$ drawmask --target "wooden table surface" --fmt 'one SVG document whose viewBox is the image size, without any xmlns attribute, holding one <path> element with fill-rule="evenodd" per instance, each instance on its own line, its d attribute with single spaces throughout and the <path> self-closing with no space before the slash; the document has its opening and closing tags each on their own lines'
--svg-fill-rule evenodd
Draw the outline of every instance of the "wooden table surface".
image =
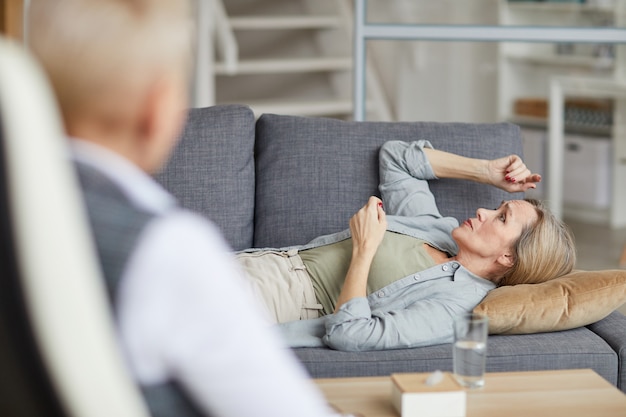
<svg viewBox="0 0 626 417">
<path fill-rule="evenodd" d="M 561 416 L 574 417 L 578 416 L 591 417 L 612 416 L 626 417 L 626 395 L 613 386 L 592 370 L 574 370 L 492 373 L 486 374 L 484 389 L 467 390 L 467 417 L 517 417 L 552 417 Z M 345 413 L 357 413 L 365 417 L 398 417 L 399 415 L 390 403 L 391 381 L 389 377 L 361 377 L 357 378 L 332 378 L 315 380 L 332 406 Z"/>
</svg>

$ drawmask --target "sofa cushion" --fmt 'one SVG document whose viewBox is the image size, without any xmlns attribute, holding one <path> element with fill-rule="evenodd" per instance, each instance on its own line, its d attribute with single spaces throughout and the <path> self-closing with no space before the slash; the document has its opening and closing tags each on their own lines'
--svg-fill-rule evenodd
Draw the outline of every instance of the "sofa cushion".
<svg viewBox="0 0 626 417">
<path fill-rule="evenodd" d="M 254 113 L 248 107 L 239 105 L 225 105 L 206 108 L 191 109 L 182 137 L 167 165 L 156 177 L 180 202 L 184 207 L 201 213 L 217 224 L 228 242 L 236 250 L 251 247 L 253 243 L 255 178 L 253 152 L 254 146 Z"/>
<path fill-rule="evenodd" d="M 256 168 L 255 247 L 281 247 L 305 243 L 318 236 L 347 228 L 349 219 L 367 200 L 370 195 L 378 195 L 378 150 L 383 143 L 390 140 L 414 141 L 420 139 L 429 139 L 436 148 L 478 158 L 495 158 L 514 153 L 522 155 L 522 148 L 519 128 L 511 124 L 476 124 L 420 122 L 349 122 L 333 119 L 264 114 L 256 123 Z M 443 215 L 455 217 L 461 221 L 475 214 L 478 207 L 495 208 L 505 199 L 522 198 L 521 194 L 513 195 L 486 185 L 456 180 L 439 180 L 430 184 Z"/>
<path fill-rule="evenodd" d="M 617 385 L 619 389 L 626 393 L 626 366 L 624 366 L 626 359 L 626 331 L 622 331 L 626 328 L 626 316 L 617 310 L 604 319 L 592 324 L 586 327 L 605 340 L 605 342 L 611 346 L 618 356 L 618 380 Z"/>
<path fill-rule="evenodd" d="M 618 382 L 618 357 L 615 351 L 600 337 L 590 330 L 584 327 L 561 332 L 524 335 L 500 335 L 490 336 L 488 340 L 486 368 L 487 372 L 499 372 L 591 368 L 615 386 Z M 337 351 L 326 348 L 304 348 L 292 349 L 313 378 L 320 378 L 367 376 L 382 376 L 400 372 L 431 372 L 435 370 L 452 371 L 452 344 L 447 344 L 419 348 L 362 352 L 349 352 Z"/>
<path fill-rule="evenodd" d="M 575 271 L 562 277 L 538 284 L 526 284 L 496 288 L 490 292 L 473 311 L 489 317 L 489 333 L 494 334 L 520 334 L 563 330 L 587 325 L 602 319 L 626 302 L 626 270 L 602 270 L 600 271 Z"/>
</svg>

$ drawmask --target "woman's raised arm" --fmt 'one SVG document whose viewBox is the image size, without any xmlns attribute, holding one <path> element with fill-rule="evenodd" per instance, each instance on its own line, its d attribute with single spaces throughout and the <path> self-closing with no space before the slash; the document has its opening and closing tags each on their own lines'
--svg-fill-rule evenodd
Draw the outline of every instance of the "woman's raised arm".
<svg viewBox="0 0 626 417">
<path fill-rule="evenodd" d="M 520 157 L 516 155 L 512 155 L 492 160 L 470 158 L 434 149 L 424 148 L 424 152 L 437 178 L 453 178 L 470 180 L 495 186 L 509 192 L 522 192 L 532 188 L 536 188 L 536 183 L 541 182 L 541 176 L 530 171 Z"/>
</svg>

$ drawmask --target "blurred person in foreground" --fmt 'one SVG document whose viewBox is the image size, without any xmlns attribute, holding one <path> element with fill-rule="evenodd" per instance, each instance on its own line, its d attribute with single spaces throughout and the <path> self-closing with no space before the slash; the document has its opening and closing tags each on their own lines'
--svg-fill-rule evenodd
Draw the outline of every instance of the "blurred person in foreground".
<svg viewBox="0 0 626 417">
<path fill-rule="evenodd" d="M 185 119 L 191 58 L 192 27 L 188 3 L 181 0 L 33 0 L 30 7 L 30 47 L 48 74 L 59 103 L 84 193 L 100 261 L 115 313 L 120 342 L 130 368 L 154 415 L 189 416 L 327 416 L 332 414 L 321 395 L 290 351 L 284 346 L 273 328 L 263 319 L 239 269 L 216 227 L 197 215 L 180 209 L 175 200 L 150 177 L 164 164 L 176 142 Z"/>
</svg>

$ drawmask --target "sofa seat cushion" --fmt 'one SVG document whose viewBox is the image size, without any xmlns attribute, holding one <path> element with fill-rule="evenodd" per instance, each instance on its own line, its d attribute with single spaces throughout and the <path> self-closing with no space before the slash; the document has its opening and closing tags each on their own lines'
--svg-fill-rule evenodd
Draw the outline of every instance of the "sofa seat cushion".
<svg viewBox="0 0 626 417">
<path fill-rule="evenodd" d="M 349 122 L 333 119 L 264 114 L 256 123 L 256 166 L 255 247 L 281 247 L 306 243 L 315 237 L 345 229 L 351 216 L 373 195 L 378 195 L 378 152 L 381 145 L 390 140 L 414 141 L 420 139 L 430 140 L 434 147 L 472 157 L 489 159 L 522 152 L 519 128 L 511 124 L 475 124 L 419 122 Z M 478 207 L 496 208 L 503 199 L 522 198 L 522 194 L 512 195 L 489 186 L 466 181 L 442 180 L 430 183 L 443 216 L 454 216 L 461 221 L 474 215 Z"/>
<path fill-rule="evenodd" d="M 586 327 L 594 332 L 609 344 L 618 355 L 618 386 L 622 391 L 626 393 L 626 366 L 624 366 L 626 359 L 626 330 L 626 316 L 616 310 L 603 320 L 601 320 Z"/>
<path fill-rule="evenodd" d="M 249 107 L 238 105 L 222 105 L 212 107 L 191 109 L 180 141 L 174 150 L 169 162 L 156 177 L 159 182 L 178 199 L 182 206 L 202 214 L 218 225 L 229 244 L 236 250 L 247 248 L 253 245 L 255 176 L 253 153 L 255 116 Z"/>
<path fill-rule="evenodd" d="M 585 327 L 561 332 L 526 335 L 500 335 L 490 336 L 488 340 L 488 356 L 486 366 L 487 372 L 499 372 L 591 368 L 615 386 L 618 382 L 618 354 L 600 337 Z M 435 370 L 452 371 L 452 344 L 446 344 L 419 348 L 364 352 L 345 352 L 322 348 L 303 348 L 293 350 L 313 378 L 368 376 L 380 376 L 398 372 L 431 372 Z"/>
</svg>

